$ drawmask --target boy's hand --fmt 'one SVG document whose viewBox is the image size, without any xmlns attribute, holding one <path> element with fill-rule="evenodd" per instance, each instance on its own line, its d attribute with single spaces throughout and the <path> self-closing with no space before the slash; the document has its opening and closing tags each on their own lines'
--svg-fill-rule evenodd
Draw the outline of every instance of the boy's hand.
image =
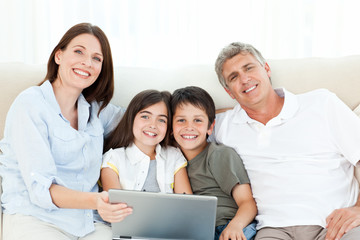
<svg viewBox="0 0 360 240">
<path fill-rule="evenodd" d="M 238 224 L 237 224 L 232 221 L 230 221 L 228 225 L 222 232 L 219 238 L 219 240 L 230 240 L 228 239 L 235 240 L 247 240 L 243 232 L 243 227 Z"/>
<path fill-rule="evenodd" d="M 99 194 L 97 200 L 97 204 L 96 202 L 98 212 L 102 218 L 104 220 L 108 222 L 119 222 L 129 215 L 132 214 L 132 208 L 128 207 L 127 204 L 123 203 L 119 203 L 113 204 L 109 203 L 109 201 L 108 192 L 104 191 L 100 193 Z"/>
</svg>

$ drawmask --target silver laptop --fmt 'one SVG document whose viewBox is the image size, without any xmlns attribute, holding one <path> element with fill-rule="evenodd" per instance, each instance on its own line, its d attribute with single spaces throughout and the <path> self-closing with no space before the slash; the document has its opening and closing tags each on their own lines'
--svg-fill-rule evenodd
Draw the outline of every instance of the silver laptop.
<svg viewBox="0 0 360 240">
<path fill-rule="evenodd" d="M 133 207 L 133 213 L 120 222 L 116 223 L 112 223 L 113 239 L 133 239 L 137 238 L 154 239 L 177 239 L 210 240 L 214 239 L 214 235 L 216 215 L 217 198 L 210 196 L 191 195 L 181 194 L 170 194 L 109 189 L 109 199 L 111 203 L 125 202 L 129 206 Z"/>
</svg>

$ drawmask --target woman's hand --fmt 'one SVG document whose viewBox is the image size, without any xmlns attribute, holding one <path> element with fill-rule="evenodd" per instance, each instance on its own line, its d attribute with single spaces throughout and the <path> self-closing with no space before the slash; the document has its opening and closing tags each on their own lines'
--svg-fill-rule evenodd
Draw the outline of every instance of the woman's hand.
<svg viewBox="0 0 360 240">
<path fill-rule="evenodd" d="M 108 192 L 104 191 L 100 193 L 99 192 L 97 200 L 96 207 L 96 208 L 102 219 L 108 222 L 119 222 L 129 215 L 132 214 L 133 209 L 129 207 L 128 207 L 126 203 L 114 203 L 116 204 L 109 203 L 109 199 Z"/>
</svg>

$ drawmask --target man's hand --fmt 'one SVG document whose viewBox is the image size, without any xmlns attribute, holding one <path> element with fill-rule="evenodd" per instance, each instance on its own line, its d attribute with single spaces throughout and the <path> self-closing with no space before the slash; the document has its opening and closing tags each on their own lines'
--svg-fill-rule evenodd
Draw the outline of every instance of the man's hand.
<svg viewBox="0 0 360 240">
<path fill-rule="evenodd" d="M 345 233 L 354 228 L 360 225 L 360 207 L 358 206 L 354 206 L 352 207 L 345 208 L 334 210 L 326 219 L 326 224 L 327 224 L 326 228 L 328 229 L 327 234 L 325 239 L 328 240 L 339 240 Z"/>
<path fill-rule="evenodd" d="M 132 208 L 128 207 L 125 203 L 119 203 L 113 204 L 109 203 L 108 193 L 106 191 L 102 191 L 104 192 L 99 193 L 97 200 L 97 208 L 98 212 L 103 219 L 104 220 L 110 222 L 119 222 L 132 213 Z"/>
<path fill-rule="evenodd" d="M 226 228 L 223 230 L 219 238 L 219 240 L 230 240 L 228 239 L 235 240 L 247 240 L 243 232 L 243 227 L 240 225 L 232 221 L 230 221 Z"/>
</svg>

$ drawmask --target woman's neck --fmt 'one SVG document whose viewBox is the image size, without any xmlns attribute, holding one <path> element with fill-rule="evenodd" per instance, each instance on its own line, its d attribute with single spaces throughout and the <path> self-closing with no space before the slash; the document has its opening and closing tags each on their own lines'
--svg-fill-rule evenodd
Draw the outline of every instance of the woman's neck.
<svg viewBox="0 0 360 240">
<path fill-rule="evenodd" d="M 69 121 L 71 126 L 75 129 L 78 129 L 78 122 L 77 105 L 77 101 L 80 94 L 79 92 L 70 91 L 61 85 L 58 81 L 54 81 L 52 84 L 53 89 L 55 97 L 59 105 L 62 115 Z"/>
</svg>

